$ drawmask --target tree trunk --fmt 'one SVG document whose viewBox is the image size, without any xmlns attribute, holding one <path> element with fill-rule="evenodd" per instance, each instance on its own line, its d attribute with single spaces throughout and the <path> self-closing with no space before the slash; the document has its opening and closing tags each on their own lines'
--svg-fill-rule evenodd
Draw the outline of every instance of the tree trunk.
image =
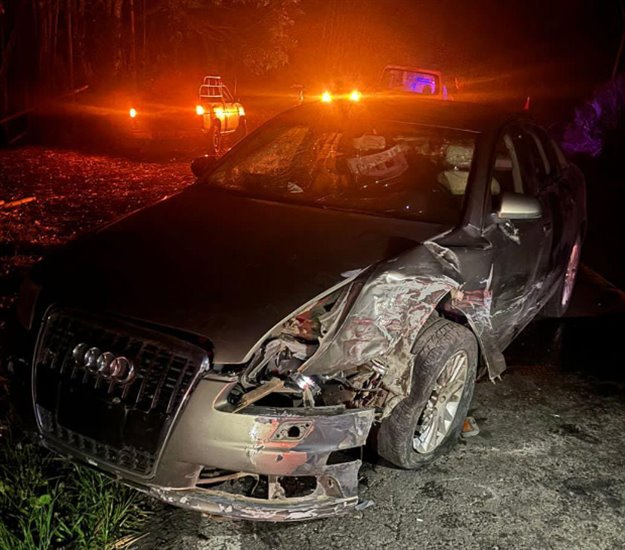
<svg viewBox="0 0 625 550">
<path fill-rule="evenodd" d="M 113 12 L 112 11 L 113 19 L 113 46 L 115 53 L 114 70 L 117 75 L 121 73 L 123 65 L 123 56 L 122 29 L 123 0 L 113 0 L 113 6 L 112 4 Z"/>
<path fill-rule="evenodd" d="M 67 0 L 66 6 L 67 14 L 66 12 L 67 22 L 67 52 L 68 74 L 68 79 L 69 89 L 72 90 L 75 88 L 74 73 L 74 56 L 73 33 L 73 17 L 74 5 L 72 0 Z"/>
<path fill-rule="evenodd" d="M 136 29 L 135 6 L 134 0 L 129 0 L 130 30 L 130 60 L 131 72 L 133 79 L 133 83 L 136 87 L 137 73 L 136 41 Z"/>
</svg>

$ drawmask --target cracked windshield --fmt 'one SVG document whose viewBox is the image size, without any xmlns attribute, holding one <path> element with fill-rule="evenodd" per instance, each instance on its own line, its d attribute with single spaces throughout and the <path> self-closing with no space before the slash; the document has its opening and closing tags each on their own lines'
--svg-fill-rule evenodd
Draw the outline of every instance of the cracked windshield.
<svg viewBox="0 0 625 550">
<path fill-rule="evenodd" d="M 378 121 L 365 114 L 326 112 L 310 109 L 307 113 L 288 114 L 260 130 L 239 148 L 232 152 L 208 178 L 206 183 L 255 197 L 340 210 L 356 211 L 375 215 L 451 224 L 460 221 L 475 145 L 475 135 L 469 132 L 402 122 Z"/>
</svg>

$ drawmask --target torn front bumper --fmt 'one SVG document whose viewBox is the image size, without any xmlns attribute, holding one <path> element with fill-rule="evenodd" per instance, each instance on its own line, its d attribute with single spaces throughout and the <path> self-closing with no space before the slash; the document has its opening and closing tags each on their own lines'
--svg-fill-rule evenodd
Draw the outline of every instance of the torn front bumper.
<svg viewBox="0 0 625 550">
<path fill-rule="evenodd" d="M 283 495 L 276 498 L 254 498 L 243 495 L 238 495 L 217 489 L 199 488 L 179 490 L 157 487 L 134 487 L 167 503 L 211 515 L 222 516 L 237 519 L 260 521 L 298 521 L 322 518 L 342 514 L 356 507 L 358 503 L 358 471 L 361 464 L 360 459 L 349 463 L 329 465 L 325 468 L 324 473 L 318 476 L 316 489 L 305 497 L 297 497 L 287 498 Z M 273 483 L 280 483 L 280 475 Z"/>
<path fill-rule="evenodd" d="M 234 414 L 226 400 L 234 382 L 204 379 L 198 385 L 175 428 L 163 454 L 154 483 L 149 485 L 148 493 L 170 503 L 208 513 L 244 519 L 276 521 L 293 521 L 334 515 L 351 509 L 358 504 L 358 472 L 361 461 L 352 459 L 346 462 L 337 462 L 344 452 L 362 447 L 365 443 L 374 419 L 374 410 L 346 410 L 338 408 L 286 409 L 251 407 Z M 265 475 L 269 490 L 263 499 L 225 491 L 222 485 L 208 485 L 200 477 L 205 468 L 216 468 L 257 477 Z M 282 482 L 303 477 L 316 480 L 316 485 L 308 494 L 289 497 L 283 489 Z"/>
<path fill-rule="evenodd" d="M 175 423 L 158 461 L 153 476 L 146 478 L 119 469 L 93 456 L 82 455 L 78 457 L 134 487 L 165 502 L 209 514 L 241 519 L 272 521 L 296 521 L 330 516 L 349 511 L 358 504 L 358 472 L 362 462 L 354 455 L 365 443 L 374 419 L 374 409 L 348 410 L 335 407 L 307 409 L 285 409 L 250 407 L 234 414 L 226 399 L 234 384 L 233 380 L 201 379 Z M 261 496 L 232 488 L 229 480 L 252 479 L 264 484 L 267 489 Z M 304 495 L 290 492 L 284 488 L 301 479 L 315 482 Z M 46 445 L 63 454 L 77 455 L 76 451 L 60 445 L 55 441 L 45 440 Z M 207 470 L 213 477 L 206 478 Z"/>
</svg>

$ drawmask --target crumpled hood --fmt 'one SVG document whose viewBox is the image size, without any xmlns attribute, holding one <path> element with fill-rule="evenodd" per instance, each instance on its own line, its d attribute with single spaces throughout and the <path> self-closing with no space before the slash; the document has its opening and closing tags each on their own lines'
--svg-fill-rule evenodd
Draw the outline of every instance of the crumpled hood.
<svg viewBox="0 0 625 550">
<path fill-rule="evenodd" d="M 215 362 L 241 362 L 252 346 L 275 325 L 306 302 L 344 280 L 354 271 L 393 257 L 444 231 L 448 227 L 411 221 L 399 220 L 256 200 L 222 192 L 198 185 L 123 219 L 71 244 L 42 262 L 33 270 L 33 277 L 42 287 L 46 303 L 55 303 L 127 317 L 207 337 L 215 346 Z"/>
</svg>

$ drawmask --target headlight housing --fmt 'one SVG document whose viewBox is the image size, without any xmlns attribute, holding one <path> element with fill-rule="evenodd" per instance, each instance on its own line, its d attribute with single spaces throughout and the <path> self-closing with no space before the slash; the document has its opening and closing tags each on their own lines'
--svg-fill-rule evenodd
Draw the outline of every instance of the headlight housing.
<svg viewBox="0 0 625 550">
<path fill-rule="evenodd" d="M 344 317 L 349 308 L 348 297 L 356 294 L 353 282 L 323 296 L 311 304 L 303 307 L 273 330 L 256 351 L 241 378 L 242 385 L 247 388 L 255 387 L 272 377 L 286 378 L 297 371 L 301 371 L 307 360 L 315 354 L 326 337 L 331 333 Z"/>
</svg>

